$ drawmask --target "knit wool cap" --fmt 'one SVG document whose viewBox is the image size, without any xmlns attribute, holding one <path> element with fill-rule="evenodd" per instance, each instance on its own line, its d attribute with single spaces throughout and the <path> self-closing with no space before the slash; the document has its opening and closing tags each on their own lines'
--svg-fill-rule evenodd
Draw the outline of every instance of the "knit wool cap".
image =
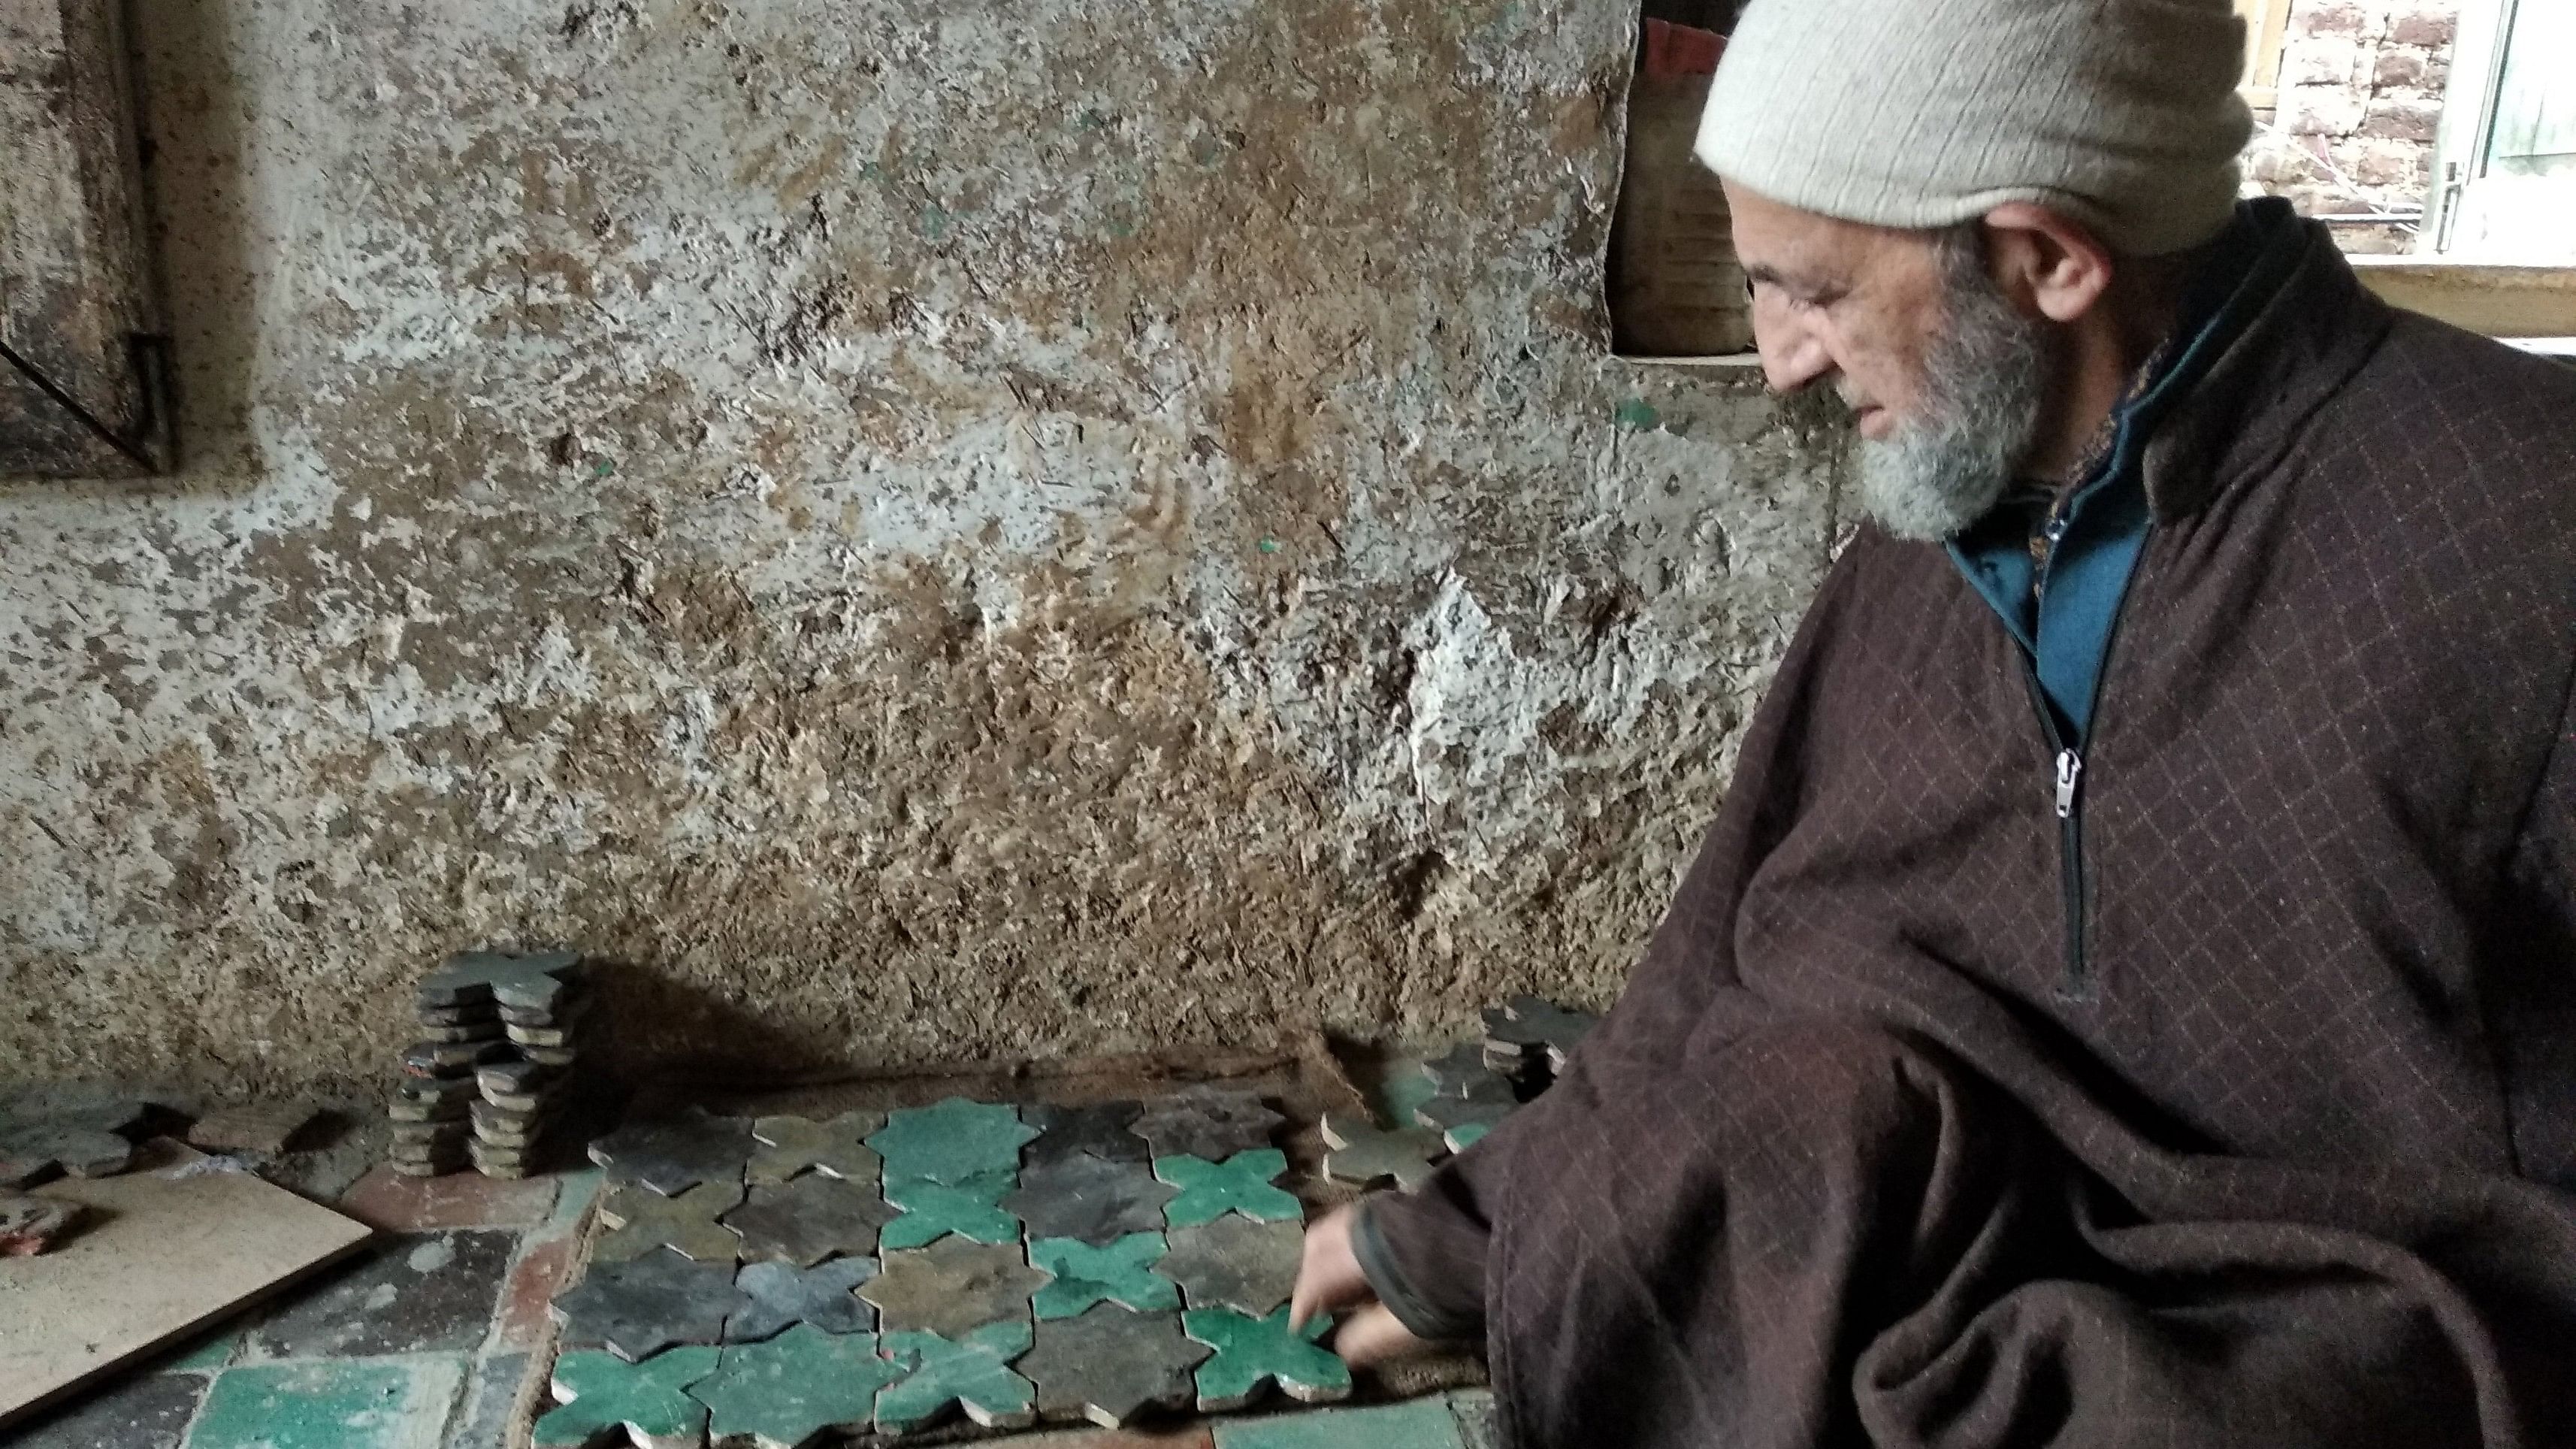
<svg viewBox="0 0 2576 1449">
<path fill-rule="evenodd" d="M 1693 152 L 1712 171 L 1764 197 L 1797 208 L 1857 222 L 1903 228 L 1936 228 L 1969 220 L 2008 200 L 2039 202 L 2081 221 L 2116 253 L 2163 255 L 2207 240 L 2228 221 L 2238 189 L 2237 155 L 2251 134 L 2251 112 L 2238 94 L 2245 30 L 2227 0 L 1753 0 L 1729 40 L 1702 116 Z"/>
</svg>

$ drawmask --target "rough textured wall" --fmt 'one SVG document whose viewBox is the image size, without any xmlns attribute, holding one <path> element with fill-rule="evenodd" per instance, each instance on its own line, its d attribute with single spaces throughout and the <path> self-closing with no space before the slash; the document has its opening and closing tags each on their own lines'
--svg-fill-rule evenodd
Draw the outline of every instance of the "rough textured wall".
<svg viewBox="0 0 2576 1449">
<path fill-rule="evenodd" d="M 378 1072 L 403 1042 L 408 980 L 447 948 L 514 939 L 579 942 L 612 959 L 626 1049 L 779 1067 L 1262 1039 L 1304 1019 L 1363 1033 L 1431 1027 L 1513 987 L 1601 1000 L 1614 990 L 1718 797 L 1738 732 L 1825 560 L 1833 450 L 1744 377 L 1609 360 L 1599 291 L 1631 17 L 1609 0 L 1275 0 L 425 5 L 139 0 L 140 42 L 192 467 L 152 486 L 0 483 L 0 1072 L 116 1069 L 261 1085 Z"/>
<path fill-rule="evenodd" d="M 2410 252 L 2430 188 L 2432 157 L 2444 99 L 2459 0 L 2293 0 L 2286 25 L 2276 114 L 2266 115 L 2247 156 L 2247 176 L 2268 193 L 2288 196 L 2304 215 L 2388 216 L 2383 224 L 2336 223 L 2338 238 L 2349 252 Z"/>
</svg>

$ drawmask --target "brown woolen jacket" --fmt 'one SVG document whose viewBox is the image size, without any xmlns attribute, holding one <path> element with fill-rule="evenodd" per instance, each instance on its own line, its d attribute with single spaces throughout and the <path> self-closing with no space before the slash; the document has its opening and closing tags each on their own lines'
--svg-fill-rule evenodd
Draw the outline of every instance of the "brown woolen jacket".
<svg viewBox="0 0 2576 1449">
<path fill-rule="evenodd" d="M 1626 994 L 1556 1086 L 1415 1192 L 1371 1201 L 1380 1274 L 1421 1313 L 1485 1336 L 1507 1442 L 1520 1446 L 2529 1445 L 2576 1444 L 2576 615 L 2576 373 L 2373 300 L 2318 227 L 2293 222 L 2274 239 L 2278 285 L 2151 439 L 2143 471 L 2154 519 L 2108 656 L 2070 842 L 2022 653 L 1941 550 L 1864 531 L 1834 566 L 1751 729 L 1721 814 Z M 2080 970 L 2068 945 L 2069 844 L 2077 850 Z"/>
</svg>

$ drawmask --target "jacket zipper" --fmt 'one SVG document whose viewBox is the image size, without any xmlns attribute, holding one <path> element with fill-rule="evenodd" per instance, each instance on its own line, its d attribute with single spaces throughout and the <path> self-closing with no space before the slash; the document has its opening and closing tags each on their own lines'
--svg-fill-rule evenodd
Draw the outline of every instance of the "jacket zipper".
<svg viewBox="0 0 2576 1449">
<path fill-rule="evenodd" d="M 2084 763 L 2081 752 L 2067 745 L 2041 688 L 2035 664 L 2025 661 L 2025 681 L 2052 755 L 2054 811 L 2058 822 L 2062 919 L 2063 925 L 2061 995 L 2079 999 L 2089 996 L 2091 984 L 2085 949 L 2084 865 L 2081 830 L 2081 786 Z"/>
</svg>

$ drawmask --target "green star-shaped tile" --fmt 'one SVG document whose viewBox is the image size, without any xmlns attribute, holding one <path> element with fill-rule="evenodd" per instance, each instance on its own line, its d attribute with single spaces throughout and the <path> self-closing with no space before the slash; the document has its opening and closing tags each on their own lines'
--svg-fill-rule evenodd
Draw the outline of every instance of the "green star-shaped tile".
<svg viewBox="0 0 2576 1449">
<path fill-rule="evenodd" d="M 1203 1412 L 1239 1408 L 1252 1400 L 1264 1381 L 1275 1381 L 1284 1391 L 1304 1402 L 1327 1402 L 1347 1397 L 1353 1384 L 1347 1364 L 1314 1342 L 1332 1327 L 1328 1316 L 1319 1315 L 1298 1332 L 1287 1327 L 1291 1307 L 1283 1306 L 1265 1317 L 1254 1318 L 1230 1309 L 1187 1310 L 1181 1317 L 1186 1336 L 1215 1348 L 1216 1354 L 1197 1370 L 1197 1405 Z"/>
<path fill-rule="evenodd" d="M 885 1176 L 928 1180 L 951 1185 L 992 1172 L 1017 1170 L 1021 1146 L 1038 1135 L 1038 1131 L 1022 1122 L 1016 1109 L 1006 1104 L 982 1103 L 952 1097 L 930 1107 L 891 1112 L 885 1127 L 865 1140 L 883 1158 Z"/>
<path fill-rule="evenodd" d="M 904 1376 L 901 1368 L 878 1356 L 876 1336 L 868 1333 L 833 1335 L 801 1322 L 768 1341 L 725 1348 L 716 1369 L 687 1390 L 710 1411 L 709 1433 L 720 1441 L 749 1436 L 763 1449 L 798 1449 L 827 1430 L 862 1431 L 873 1421 L 878 1390 Z"/>
<path fill-rule="evenodd" d="M 1009 1171 L 997 1171 L 947 1184 L 924 1179 L 887 1177 L 883 1191 L 886 1201 L 905 1211 L 882 1225 L 878 1241 L 881 1249 L 894 1250 L 921 1247 L 953 1232 L 974 1242 L 996 1245 L 1019 1242 L 1022 1224 L 997 1201 L 1012 1188 L 1013 1178 Z"/>
<path fill-rule="evenodd" d="M 911 1372 L 878 1393 L 875 1423 L 881 1432 L 898 1435 L 932 1422 L 953 1403 L 978 1425 L 989 1428 L 1023 1427 L 1035 1421 L 1035 1386 L 1008 1366 L 1033 1343 L 1033 1327 L 1027 1320 L 992 1324 L 950 1339 L 926 1331 L 883 1334 L 881 1342 L 885 1350 L 912 1364 Z"/>
<path fill-rule="evenodd" d="M 537 1419 L 532 1431 L 532 1449 L 588 1449 L 622 1430 L 648 1449 L 693 1449 L 702 1443 L 708 1416 L 705 1406 L 688 1395 L 687 1388 L 716 1368 L 719 1350 L 705 1346 L 670 1349 L 640 1363 L 630 1363 L 608 1352 L 580 1351 L 561 1354 L 552 1371 L 553 1392 L 561 1405 Z"/>
<path fill-rule="evenodd" d="M 1299 1199 L 1272 1184 L 1286 1171 L 1286 1156 L 1276 1148 L 1261 1148 L 1237 1153 L 1218 1163 L 1187 1155 L 1155 1158 L 1154 1171 L 1161 1180 L 1183 1190 L 1165 1206 L 1166 1222 L 1173 1227 L 1206 1224 L 1231 1211 L 1259 1221 L 1294 1221 L 1303 1218 Z"/>
<path fill-rule="evenodd" d="M 1114 1301 L 1139 1312 L 1176 1308 L 1181 1304 L 1175 1283 L 1149 1270 L 1168 1251 L 1165 1237 L 1157 1233 L 1136 1233 L 1098 1247 L 1070 1238 L 1036 1239 L 1029 1244 L 1029 1261 L 1037 1268 L 1053 1272 L 1057 1279 L 1037 1292 L 1031 1301 L 1038 1320 L 1072 1318 L 1103 1302 Z"/>
</svg>

